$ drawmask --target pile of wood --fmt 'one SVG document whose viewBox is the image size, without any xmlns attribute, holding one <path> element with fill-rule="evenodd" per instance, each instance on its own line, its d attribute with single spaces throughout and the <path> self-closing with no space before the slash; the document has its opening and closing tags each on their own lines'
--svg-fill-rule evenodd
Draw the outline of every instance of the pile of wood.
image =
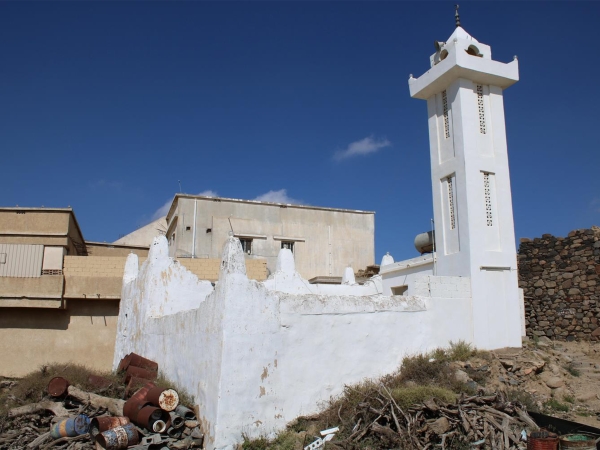
<svg viewBox="0 0 600 450">
<path fill-rule="evenodd" d="M 356 448 L 364 441 L 370 441 L 373 447 L 417 449 L 424 450 L 434 448 L 450 449 L 457 448 L 524 449 L 528 446 L 521 439 L 523 430 L 528 433 L 539 428 L 519 402 L 508 402 L 501 393 L 489 396 L 477 395 L 467 397 L 463 396 L 455 403 L 446 403 L 433 399 L 405 410 L 399 407 L 389 390 L 382 386 L 376 398 L 358 405 L 353 420 L 354 426 L 348 438 L 331 442 L 343 448 Z"/>
</svg>

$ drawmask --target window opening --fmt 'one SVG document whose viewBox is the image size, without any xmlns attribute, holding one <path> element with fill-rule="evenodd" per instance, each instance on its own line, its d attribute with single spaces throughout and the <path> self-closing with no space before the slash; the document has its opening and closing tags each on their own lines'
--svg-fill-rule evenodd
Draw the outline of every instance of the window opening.
<svg viewBox="0 0 600 450">
<path fill-rule="evenodd" d="M 6 261 L 7 253 L 0 253 L 0 264 L 6 264 Z"/>
<path fill-rule="evenodd" d="M 484 187 L 484 194 L 485 200 L 486 218 L 487 226 L 489 227 L 493 226 L 493 219 L 491 199 L 490 186 L 490 173 L 483 173 Z"/>
<path fill-rule="evenodd" d="M 406 291 L 408 290 L 408 286 L 406 285 L 404 285 L 400 286 L 391 287 L 392 295 L 405 295 Z"/>
<path fill-rule="evenodd" d="M 294 252 L 294 242 L 292 241 L 282 241 L 281 244 L 281 248 L 284 249 L 289 249 L 293 254 Z"/>
<path fill-rule="evenodd" d="M 443 93 L 442 94 L 443 112 L 445 137 L 448 138 L 450 137 L 449 123 L 448 110 L 448 104 L 446 91 L 445 90 L 441 92 Z"/>
<path fill-rule="evenodd" d="M 252 254 L 252 239 L 249 239 L 239 238 L 244 253 L 248 254 Z"/>
<path fill-rule="evenodd" d="M 447 177 L 448 193 L 448 202 L 449 206 L 450 224 L 450 229 L 455 229 L 456 225 L 455 209 L 454 200 L 454 196 L 453 189 L 454 191 L 453 182 L 453 177 Z"/>
<path fill-rule="evenodd" d="M 480 134 L 486 134 L 486 128 L 485 113 L 483 97 L 483 86 L 478 84 L 476 88 L 477 92 L 477 96 L 478 108 L 479 118 Z"/>
</svg>

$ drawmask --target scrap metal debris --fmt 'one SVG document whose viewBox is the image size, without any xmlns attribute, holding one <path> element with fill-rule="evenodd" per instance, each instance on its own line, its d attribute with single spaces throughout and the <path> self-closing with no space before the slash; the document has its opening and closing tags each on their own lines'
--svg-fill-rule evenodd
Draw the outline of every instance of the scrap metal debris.
<svg viewBox="0 0 600 450">
<path fill-rule="evenodd" d="M 4 433 L 0 434 L 0 450 L 48 450 L 119 450 L 124 449 L 147 450 L 158 450 L 202 448 L 203 438 L 194 410 L 179 404 L 180 398 L 176 390 L 161 388 L 152 381 L 157 379 L 158 364 L 135 354 L 129 354 L 120 362 L 119 371 L 123 376 L 122 381 L 126 398 L 111 398 L 82 390 L 71 384 L 69 380 L 59 377 L 53 378 L 47 386 L 47 397 L 38 402 L 18 406 L 8 411 L 6 422 L 2 426 Z M 94 375 L 90 383 L 101 390 L 109 385 L 111 381 Z M 2 383 L 2 388 L 9 389 L 16 383 L 11 381 Z"/>
</svg>

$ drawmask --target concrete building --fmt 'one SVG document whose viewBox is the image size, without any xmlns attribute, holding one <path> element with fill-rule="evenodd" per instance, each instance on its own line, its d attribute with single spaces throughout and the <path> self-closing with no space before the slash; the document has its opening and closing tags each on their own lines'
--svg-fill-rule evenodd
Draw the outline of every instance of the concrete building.
<svg viewBox="0 0 600 450">
<path fill-rule="evenodd" d="M 0 358 L 3 362 L 0 366 L 0 376 L 22 376 L 45 363 L 72 361 L 102 370 L 109 370 L 112 360 L 125 262 L 128 254 L 134 254 L 144 262 L 148 254 L 149 246 L 129 245 L 85 241 L 72 208 L 0 208 Z M 184 259 L 181 268 L 206 280 L 217 280 L 220 261 L 215 259 L 192 260 Z M 249 276 L 263 281 L 266 277 L 266 261 L 256 260 L 250 265 Z"/>
<path fill-rule="evenodd" d="M 222 244 L 231 233 L 239 238 L 247 259 L 266 259 L 269 273 L 274 272 L 280 248 L 289 248 L 294 255 L 297 271 L 305 278 L 310 279 L 317 276 L 341 276 L 349 264 L 355 270 L 362 269 L 374 263 L 374 212 L 232 199 L 177 194 L 166 217 L 167 225 L 166 235 L 169 242 L 169 256 L 179 258 L 221 258 Z"/>
</svg>

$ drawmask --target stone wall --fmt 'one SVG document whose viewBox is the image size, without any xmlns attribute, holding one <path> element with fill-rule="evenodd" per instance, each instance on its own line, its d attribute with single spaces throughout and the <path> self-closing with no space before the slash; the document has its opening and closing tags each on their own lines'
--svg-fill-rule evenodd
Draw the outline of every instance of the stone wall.
<svg viewBox="0 0 600 450">
<path fill-rule="evenodd" d="M 600 340 L 600 227 L 571 231 L 567 237 L 557 237 L 547 234 L 533 240 L 525 238 L 521 240 L 518 257 L 519 277 L 519 286 L 524 290 L 527 336 L 546 336 L 553 339 L 566 340 L 585 339 Z"/>
</svg>

